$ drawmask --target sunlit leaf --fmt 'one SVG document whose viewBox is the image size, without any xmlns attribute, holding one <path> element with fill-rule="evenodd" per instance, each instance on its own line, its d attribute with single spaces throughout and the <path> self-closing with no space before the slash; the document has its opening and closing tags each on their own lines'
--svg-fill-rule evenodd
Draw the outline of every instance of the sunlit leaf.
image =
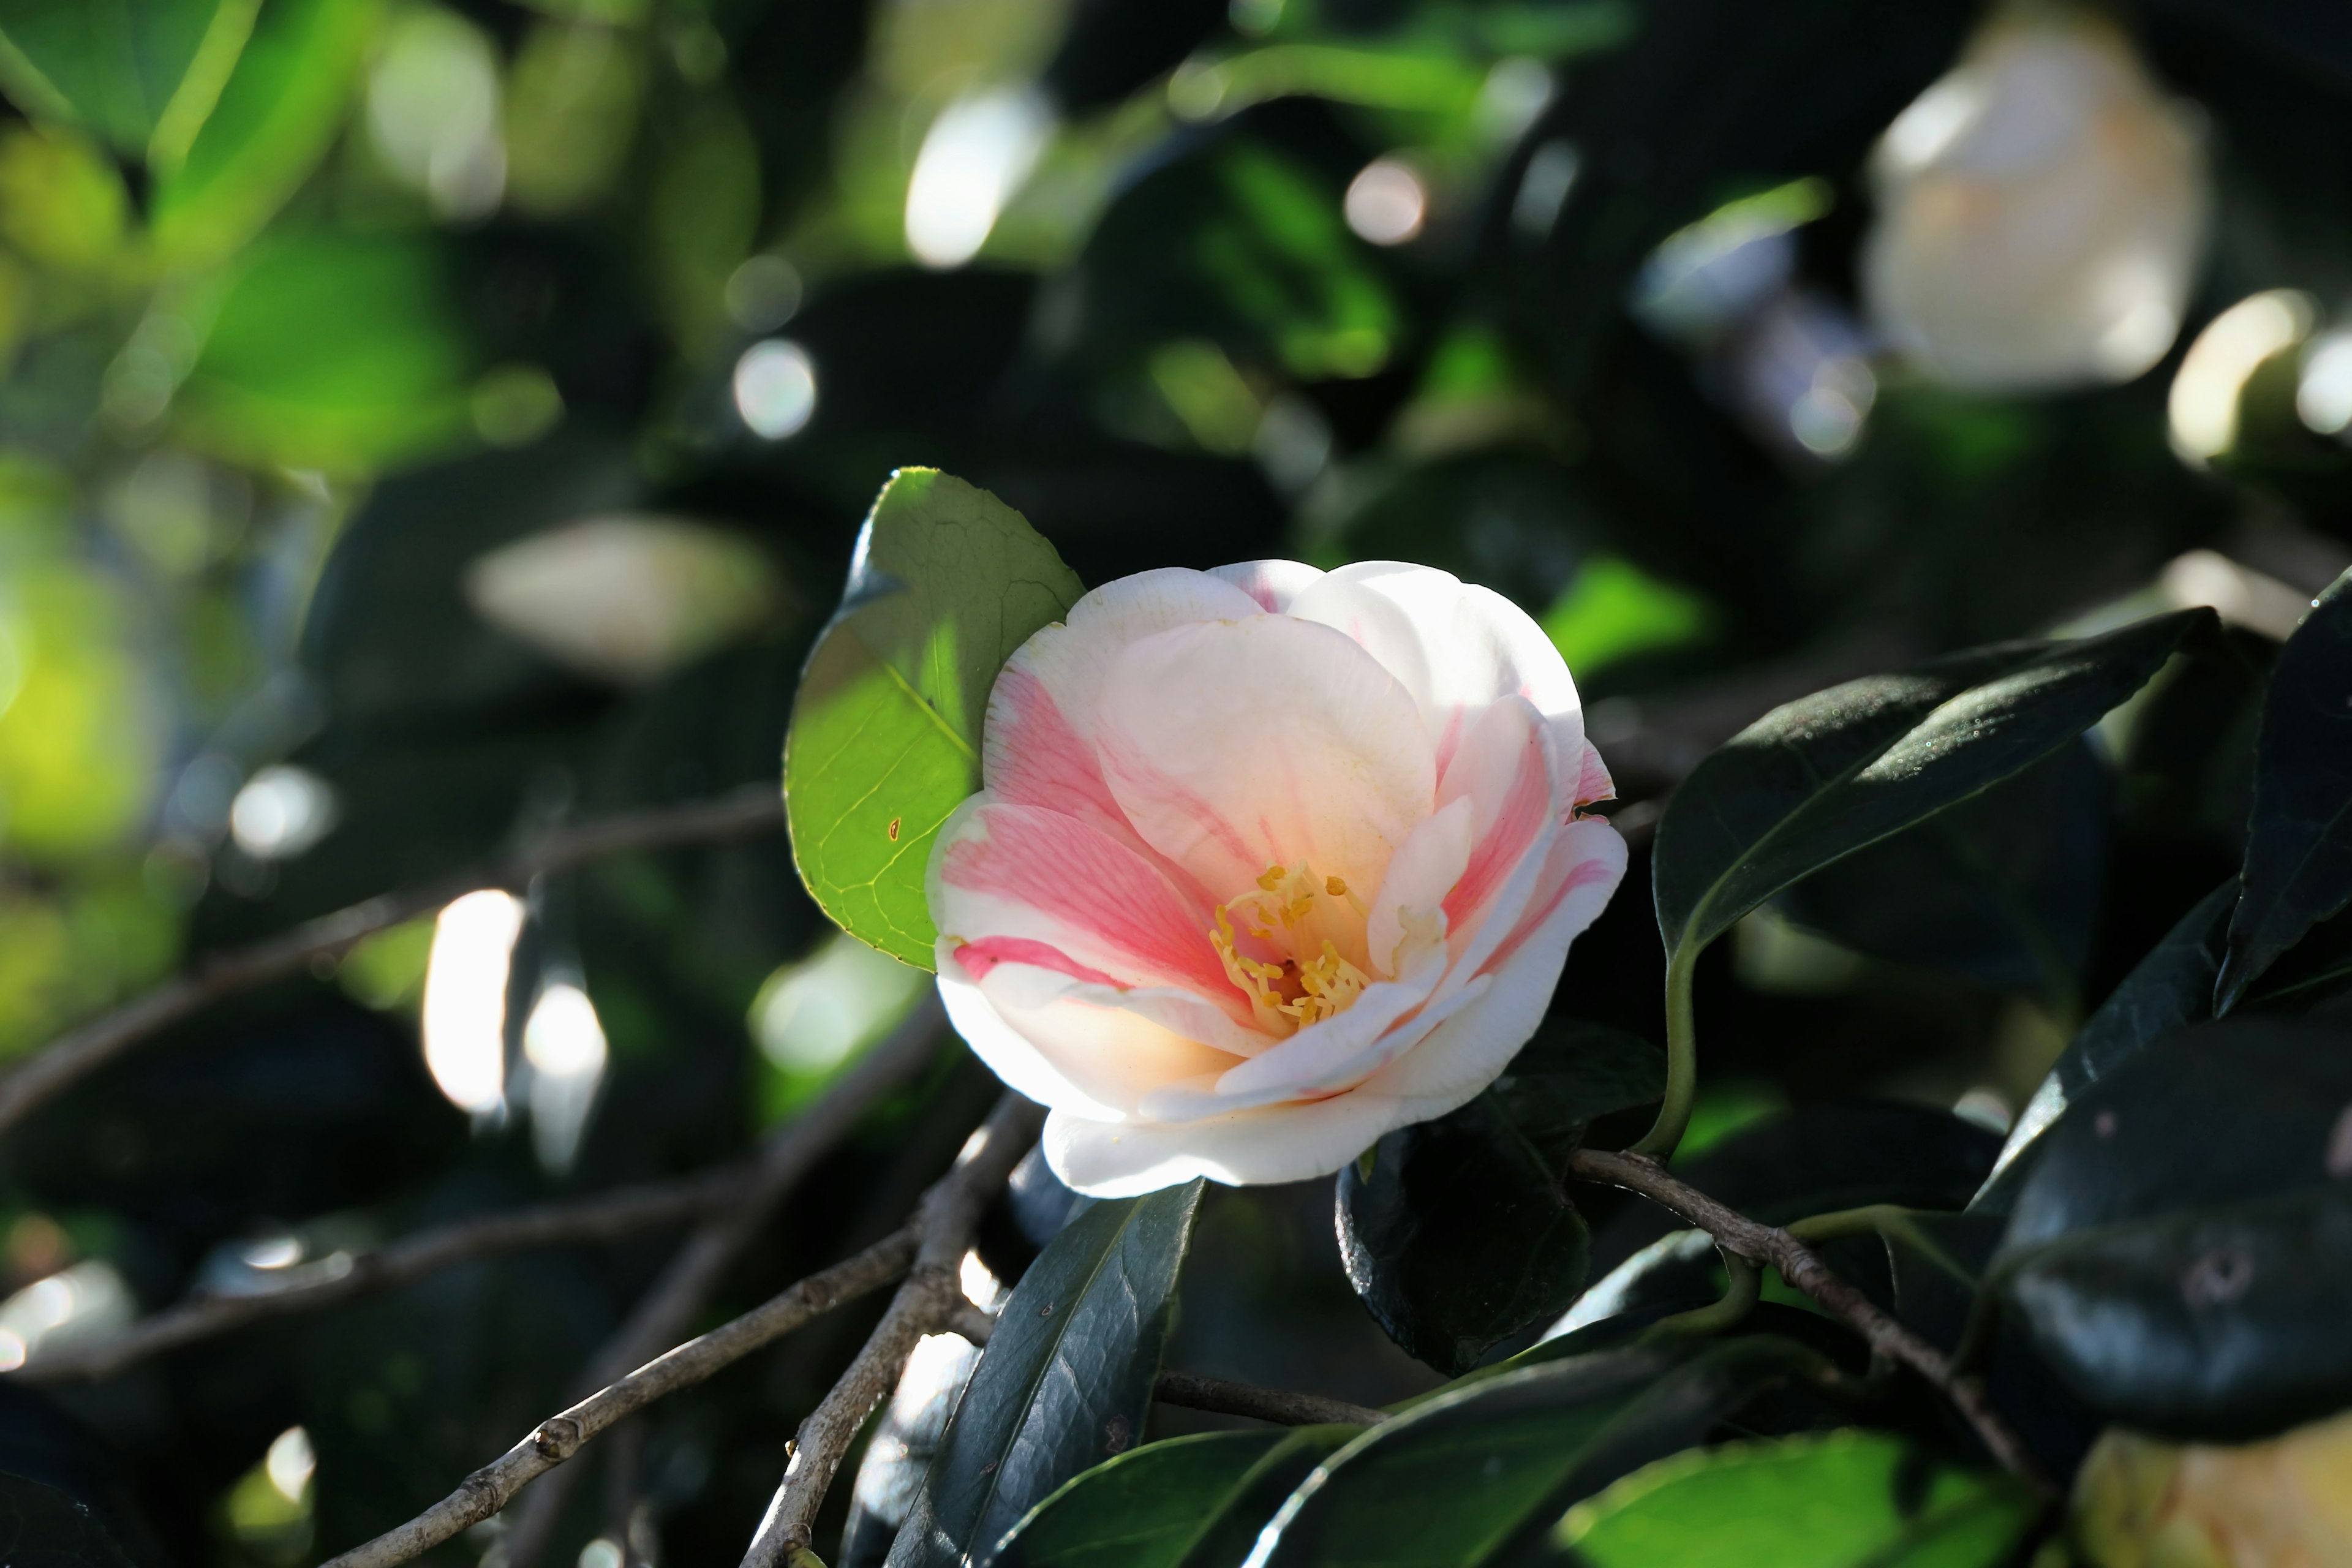
<svg viewBox="0 0 2352 1568">
<path fill-rule="evenodd" d="M 149 216 L 156 250 L 168 265 L 191 265 L 224 258 L 253 236 L 286 202 L 324 155 L 352 101 L 362 62 L 382 15 L 382 0 L 268 0 L 254 26 L 252 36 L 219 92 L 218 102 L 179 159 L 159 172 Z"/>
<path fill-rule="evenodd" d="M 1759 1568 L 1994 1568 L 2005 1563 L 2038 1510 L 2025 1488 L 2003 1476 L 1966 1470 L 1937 1461 L 1904 1437 L 1851 1429 L 1690 1452 L 1650 1465 L 1570 1511 L 1554 1535 L 1552 1562 L 1597 1568 L 1711 1568 L 1730 1562 Z"/>
<path fill-rule="evenodd" d="M 142 0 L 138 4 L 53 4 L 47 0 L 11 0 L 0 5 L 0 88 L 26 112 L 85 125 L 127 155 L 147 154 L 152 138 L 165 162 L 185 147 L 212 109 L 253 25 L 260 0 Z"/>
<path fill-rule="evenodd" d="M 1005 661 L 1030 635 L 1065 612 L 1083 590 L 1051 546 L 995 497 L 933 469 L 901 469 L 886 485 L 866 521 L 839 611 L 809 658 L 788 737 L 784 769 L 786 799 L 795 859 L 816 900 L 845 930 L 909 964 L 930 968 L 936 934 L 925 902 L 924 877 L 932 841 L 950 810 L 979 787 L 979 744 L 988 694 Z"/>
</svg>

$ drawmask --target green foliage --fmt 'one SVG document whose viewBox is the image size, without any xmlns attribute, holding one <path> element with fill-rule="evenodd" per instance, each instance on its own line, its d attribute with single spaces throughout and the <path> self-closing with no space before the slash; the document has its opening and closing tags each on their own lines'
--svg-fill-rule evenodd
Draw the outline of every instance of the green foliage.
<svg viewBox="0 0 2352 1568">
<path fill-rule="evenodd" d="M 2052 753 L 2145 684 L 2184 644 L 2213 625 L 2201 610 L 2161 617 L 2079 642 L 2008 647 L 1964 655 L 1902 675 L 1865 678 L 1780 708 L 1746 730 L 1691 773 L 1660 827 L 1654 876 L 1659 924 L 1673 954 L 1709 942 L 1758 904 L 1808 874 L 1956 805 Z"/>
<path fill-rule="evenodd" d="M 2007 1562 L 2034 1513 L 2033 1500 L 2012 1482 L 1941 1464 L 1899 1438 L 1850 1429 L 1827 1435 L 1697 1451 L 1655 1462 L 1567 1513 L 1554 1538 L 1559 1561 L 1605 1568 L 1695 1568 L 1736 1560 L 1757 1568 L 1862 1568 L 1862 1564 L 1925 1568 L 1988 1568 Z"/>
<path fill-rule="evenodd" d="M 2045 1136 L 2040 1158 L 2020 1188 L 1995 1268 L 2004 1295 L 2025 1315 L 2049 1360 L 2099 1408 L 2135 1426 L 2183 1436 L 2232 1440 L 2273 1433 L 2352 1401 L 2352 1360 L 2340 1332 L 2339 1304 L 2352 1287 L 2352 1195 L 2344 1179 L 2352 1163 L 2352 1045 L 2339 1030 L 2309 1023 L 2268 1019 L 2221 1022 L 2168 1036 L 2091 1085 Z"/>
<path fill-rule="evenodd" d="M 1030 635 L 1065 612 L 1084 590 L 1050 545 L 992 495 L 933 470 L 906 469 L 894 474 L 869 512 L 840 609 L 810 657 L 785 748 L 784 785 L 797 864 L 816 900 L 845 930 L 907 963 L 930 969 L 936 933 L 925 904 L 924 878 L 932 844 L 948 814 L 979 786 L 980 740 L 989 690 L 1004 662 Z"/>
<path fill-rule="evenodd" d="M 1337 1226 L 1349 1278 L 1372 1314 L 1398 1345 L 1449 1375 L 1467 1372 L 1496 1342 L 1565 1310 L 1586 1283 L 1589 1243 L 1585 1223 L 1570 1196 L 1567 1164 L 1592 1120 L 1655 1101 L 1664 1087 L 1664 1057 L 1641 1039 L 1601 1026 L 1570 1024 L 1549 1027 L 1528 1043 L 1505 1076 L 1459 1111 L 1386 1135 L 1338 1178 Z"/>
<path fill-rule="evenodd" d="M 1077 1215 L 1022 1278 L 959 1404 L 912 1510 L 889 1555 L 894 1568 L 995 1562 L 999 1543 L 1028 1512 L 1081 1470 L 1134 1447 L 1144 1426 L 1202 1186 L 1198 1181 L 1139 1198 L 1097 1203 Z"/>
</svg>

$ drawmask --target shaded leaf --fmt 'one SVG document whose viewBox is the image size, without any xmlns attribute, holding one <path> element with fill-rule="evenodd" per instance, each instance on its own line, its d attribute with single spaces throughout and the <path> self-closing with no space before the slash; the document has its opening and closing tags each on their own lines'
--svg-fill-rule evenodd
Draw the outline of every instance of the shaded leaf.
<svg viewBox="0 0 2352 1568">
<path fill-rule="evenodd" d="M 1467 1372 L 1488 1348 L 1510 1334 L 1561 1311 L 1584 1286 L 1589 1260 L 1588 1229 L 1569 1195 L 1565 1171 L 1590 1120 L 1657 1100 L 1664 1089 L 1664 1055 L 1638 1037 L 1598 1025 L 1569 1022 L 1541 1031 L 1491 1088 L 1450 1115 L 1386 1134 L 1367 1158 L 1342 1170 L 1336 1193 L 1339 1240 L 1350 1281 L 1381 1326 L 1401 1347 L 1450 1376 Z"/>
<path fill-rule="evenodd" d="M 908 1361 L 892 1397 L 868 1441 L 855 1480 L 849 1513 L 835 1562 L 837 1568 L 881 1568 L 912 1508 L 949 1421 L 976 1367 L 981 1352 L 958 1335 L 927 1336 Z"/>
<path fill-rule="evenodd" d="M 2100 637 L 2065 642 L 2006 644 L 1952 656 L 1906 672 L 1854 680 L 1777 709 L 1700 763 L 1677 791 L 1660 826 L 1654 859 L 1656 909 L 1670 952 L 1705 945 L 1762 901 L 1802 877 L 1932 816 L 2023 770 L 2075 737 L 2145 683 L 2171 656 L 2215 624 L 2210 611 L 2196 610 L 2152 618 Z"/>
<path fill-rule="evenodd" d="M 2266 968 L 2316 924 L 2352 902 L 2352 597 L 2349 574 L 2324 593 L 2280 654 L 2265 697 L 2256 751 L 2253 806 L 2242 879 L 2243 891 L 2231 922 L 2226 956 L 2215 989 L 2215 1012 L 2226 1013 Z"/>
<path fill-rule="evenodd" d="M 1695 1451 L 1654 1463 L 1570 1511 L 1558 1527 L 1549 1561 L 1603 1568 L 1709 1568 L 1732 1561 L 1751 1568 L 1991 1568 L 2007 1561 L 2038 1511 L 2034 1498 L 2010 1478 L 1944 1465 L 1900 1436 L 1853 1429 Z"/>
<path fill-rule="evenodd" d="M 980 1568 L 995 1560 L 996 1547 L 1030 1510 L 1078 1473 L 1134 1446 L 1147 1418 L 1180 1269 L 1202 1189 L 1199 1181 L 1134 1199 L 1096 1203 L 1071 1221 L 1031 1267 L 999 1315 L 997 1328 L 947 1428 L 936 1458 L 887 1560 L 895 1568 L 953 1564 Z"/>
<path fill-rule="evenodd" d="M 1991 987 L 2035 994 L 2071 1015 L 2096 921 L 2106 848 L 2109 784 L 2106 770 L 2086 743 L 2077 742 L 1982 793 L 1826 868 L 1789 889 L 1779 902 L 1790 918 L 1864 953 L 1954 973 Z"/>
<path fill-rule="evenodd" d="M 2081 1027 L 2012 1126 L 1992 1173 L 1969 1206 L 1995 1214 L 2007 1213 L 2031 1164 L 2027 1152 L 2084 1089 L 2167 1033 L 2209 1016 L 2214 982 L 2221 962 L 2226 928 L 2238 898 L 2238 881 L 2232 878 L 2200 901 L 2132 971 Z"/>
<path fill-rule="evenodd" d="M 817 903 L 850 933 L 911 965 L 931 969 L 936 934 L 925 900 L 924 878 L 931 846 L 948 814 L 980 786 L 979 749 L 988 694 L 1005 662 L 1032 634 L 1066 611 L 1084 590 L 1053 550 L 1018 514 L 985 492 L 930 468 L 897 470 L 877 498 L 862 532 L 839 610 L 810 656 L 791 723 L 783 768 L 794 858 Z"/>
<path fill-rule="evenodd" d="M 2194 1027 L 2164 1038 L 2090 1088 L 2044 1138 L 2042 1152 L 2019 1194 L 1993 1275 L 2053 1364 L 2107 1418 L 2177 1436 L 2231 1440 L 2264 1435 L 2352 1401 L 2352 1342 L 2342 1331 L 2352 1313 L 2352 1036 L 2308 1023 L 2251 1018 Z"/>
</svg>

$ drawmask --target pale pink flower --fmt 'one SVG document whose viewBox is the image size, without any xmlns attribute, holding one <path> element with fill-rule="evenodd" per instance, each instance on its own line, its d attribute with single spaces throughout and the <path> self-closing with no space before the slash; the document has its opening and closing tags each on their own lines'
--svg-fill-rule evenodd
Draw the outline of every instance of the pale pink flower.
<svg viewBox="0 0 2352 1568">
<path fill-rule="evenodd" d="M 985 721 L 982 791 L 961 805 L 941 830 L 928 870 L 940 991 L 955 1027 L 1009 1086 L 1051 1109 L 1044 1147 L 1061 1179 L 1092 1195 L 1129 1195 L 1202 1175 L 1235 1184 L 1306 1179 L 1337 1171 L 1388 1131 L 1452 1110 L 1493 1081 L 1536 1028 L 1555 990 L 1570 941 L 1592 921 L 1622 877 L 1626 848 L 1609 824 L 1579 809 L 1612 793 L 1562 658 L 1527 616 L 1499 595 L 1423 566 L 1370 562 L 1327 574 L 1289 562 L 1257 562 L 1205 572 L 1155 570 L 1098 587 L 1022 647 L 997 679 Z"/>
</svg>

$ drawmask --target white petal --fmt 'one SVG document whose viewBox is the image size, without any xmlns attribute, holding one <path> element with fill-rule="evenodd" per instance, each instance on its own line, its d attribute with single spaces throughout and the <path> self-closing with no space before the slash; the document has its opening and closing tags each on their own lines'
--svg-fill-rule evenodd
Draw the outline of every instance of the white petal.
<svg viewBox="0 0 2352 1568">
<path fill-rule="evenodd" d="M 1559 756 L 1580 757 L 1584 737 L 1580 698 L 1563 659 L 1549 639 L 1526 613 L 1499 595 L 1433 568 L 1400 563 L 1358 563 L 1329 574 L 1293 603 L 1290 614 L 1336 626 L 1364 646 L 1413 693 L 1442 764 L 1485 707 L 1507 694 L 1525 697 L 1551 723 Z"/>
<path fill-rule="evenodd" d="M 1176 1126 L 1150 1122 L 1109 1123 L 1057 1109 L 1048 1119 L 1043 1140 L 1048 1164 L 1062 1181 L 1085 1194 L 1100 1197 L 1129 1197 L 1202 1176 L 1229 1184 L 1254 1184 L 1304 1180 L 1328 1175 L 1347 1164 L 1385 1132 L 1412 1118 L 1399 1100 L 1360 1091 L 1309 1104 L 1270 1107 Z"/>
<path fill-rule="evenodd" d="M 1589 819 L 1569 824 L 1555 841 L 1538 891 L 1519 926 L 1507 937 L 1486 966 L 1491 986 L 1481 998 L 1441 1026 L 1391 1068 L 1366 1084 L 1363 1091 L 1395 1095 L 1414 1103 L 1413 1121 L 1442 1113 L 1468 1100 L 1499 1075 L 1537 1028 L 1552 998 L 1570 944 L 1597 917 L 1622 879 L 1627 859 L 1624 840 L 1605 821 Z"/>
<path fill-rule="evenodd" d="M 1387 873 L 1368 908 L 1366 944 L 1371 965 L 1382 977 L 1397 973 L 1409 934 L 1406 916 L 1436 917 L 1433 933 L 1442 942 L 1444 934 L 1443 904 L 1468 865 L 1475 836 L 1475 804 L 1465 796 L 1445 804 L 1418 826 L 1391 862 Z"/>
<path fill-rule="evenodd" d="M 1318 568 L 1286 560 L 1262 560 L 1213 568 L 1209 574 L 1240 587 L 1265 610 L 1272 613 L 1289 613 L 1292 603 L 1326 575 Z"/>
<path fill-rule="evenodd" d="M 1184 626 L 1131 644 L 1119 655 L 1101 689 L 1099 751 L 1115 799 L 1144 842 L 1184 868 L 1222 901 L 1247 891 L 1268 866 L 1308 863 L 1318 875 L 1341 877 L 1352 887 L 1378 887 L 1393 852 L 1433 807 L 1434 763 L 1411 696 L 1363 649 L 1328 627 L 1286 616 L 1260 616 L 1246 620 Z"/>
<path fill-rule="evenodd" d="M 1134 1011 L 1089 1000 L 1086 988 L 1052 971 L 1013 963 L 1000 963 L 977 982 L 958 963 L 945 938 L 939 946 L 939 987 L 952 1025 L 1005 1084 L 1038 1103 L 1111 1121 L 1134 1115 L 1141 1098 L 1160 1084 L 1223 1069 L 1233 1065 L 1234 1057 L 1177 1033 Z"/>
</svg>

